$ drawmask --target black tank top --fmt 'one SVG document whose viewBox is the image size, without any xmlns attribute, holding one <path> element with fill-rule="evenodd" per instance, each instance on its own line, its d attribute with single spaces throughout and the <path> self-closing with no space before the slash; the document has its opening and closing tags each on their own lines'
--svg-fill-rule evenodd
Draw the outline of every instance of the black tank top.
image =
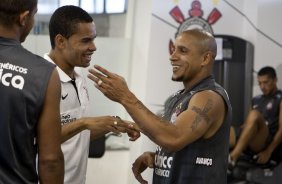
<svg viewBox="0 0 282 184">
<path fill-rule="evenodd" d="M 165 106 L 164 114 L 163 118 L 168 121 L 174 122 L 178 115 L 187 109 L 191 97 L 197 92 L 205 90 L 212 90 L 221 95 L 225 102 L 227 108 L 224 122 L 215 135 L 208 139 L 199 139 L 183 148 L 183 149 L 177 152 L 168 152 L 160 147 L 158 145 L 156 152 L 154 173 L 153 182 L 155 184 L 227 184 L 227 164 L 229 144 L 229 134 L 232 112 L 231 106 L 226 91 L 216 83 L 211 75 L 197 84 L 189 91 L 180 91 L 173 95 L 166 101 Z"/>
<path fill-rule="evenodd" d="M 253 98 L 252 103 L 252 108 L 255 109 L 256 109 L 261 112 L 264 118 L 267 122 L 266 123 L 269 129 L 271 135 L 275 135 L 275 134 L 278 129 L 278 124 L 280 108 L 280 104 L 282 99 L 282 92 L 281 90 L 277 90 L 273 95 L 267 96 L 263 95 L 259 95 Z"/>
<path fill-rule="evenodd" d="M 41 112 L 44 101 L 46 89 L 52 72 L 55 66 L 42 58 L 33 54 L 22 47 L 18 41 L 2 38 L 0 36 L 0 183 L 7 184 L 38 184 L 38 176 L 36 170 L 36 155 L 37 153 L 36 136 L 37 123 Z"/>
</svg>

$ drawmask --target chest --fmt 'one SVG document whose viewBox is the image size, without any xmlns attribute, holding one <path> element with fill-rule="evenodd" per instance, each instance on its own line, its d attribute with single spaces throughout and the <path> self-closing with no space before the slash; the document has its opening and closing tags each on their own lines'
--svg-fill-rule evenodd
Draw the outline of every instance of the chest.
<svg viewBox="0 0 282 184">
<path fill-rule="evenodd" d="M 61 100 L 60 104 L 61 118 L 62 123 L 65 122 L 71 122 L 80 118 L 83 116 L 89 104 L 89 101 L 88 90 L 84 82 L 76 82 L 75 86 L 73 83 L 69 82 L 62 82 L 61 85 Z"/>
</svg>

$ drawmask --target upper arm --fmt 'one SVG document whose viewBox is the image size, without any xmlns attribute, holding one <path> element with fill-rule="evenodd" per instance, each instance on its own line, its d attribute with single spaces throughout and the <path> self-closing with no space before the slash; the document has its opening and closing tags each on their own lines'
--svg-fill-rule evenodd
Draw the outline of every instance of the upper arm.
<svg viewBox="0 0 282 184">
<path fill-rule="evenodd" d="M 206 91 L 199 92 L 192 97 L 189 103 L 188 108 L 177 117 L 176 122 L 176 126 L 180 136 L 179 137 L 177 143 L 181 149 L 184 146 L 193 142 L 200 138 L 208 138 L 215 134 L 223 122 L 225 115 L 225 104 L 223 98 L 217 93 L 213 91 L 210 90 Z"/>
<path fill-rule="evenodd" d="M 40 116 L 37 128 L 37 132 L 38 154 L 38 159 L 44 159 L 42 160 L 55 158 L 60 155 L 61 149 L 60 145 L 61 141 L 61 134 L 60 111 L 60 105 L 61 87 L 59 78 L 58 73 L 55 68 L 50 78 L 46 92 L 43 107 Z"/>
</svg>

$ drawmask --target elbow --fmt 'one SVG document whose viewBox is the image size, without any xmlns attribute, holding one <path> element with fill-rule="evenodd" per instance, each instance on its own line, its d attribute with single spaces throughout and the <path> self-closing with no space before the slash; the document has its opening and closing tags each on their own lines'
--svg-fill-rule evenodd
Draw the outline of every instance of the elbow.
<svg viewBox="0 0 282 184">
<path fill-rule="evenodd" d="M 61 151 L 61 153 L 54 155 L 47 156 L 43 157 L 44 156 L 38 158 L 38 167 L 39 171 L 43 171 L 43 170 L 48 172 L 49 171 L 57 171 L 62 169 L 63 167 L 64 169 L 64 157 L 62 153 Z"/>
<path fill-rule="evenodd" d="M 38 167 L 39 183 L 58 183 L 63 184 L 64 180 L 64 158 L 62 152 L 59 154 L 55 155 L 57 154 L 42 157 L 42 156 L 38 158 Z"/>
<path fill-rule="evenodd" d="M 170 144 L 166 144 L 164 145 L 160 147 L 162 147 L 166 150 L 170 152 L 176 152 L 181 150 L 183 148 L 181 147 L 176 145 Z"/>
<path fill-rule="evenodd" d="M 149 139 L 167 151 L 172 152 L 176 152 L 180 150 L 187 145 L 186 143 L 181 136 L 177 136 L 182 134 L 169 134 L 161 132 L 162 133 L 152 133 L 142 132 L 149 137 Z"/>
<path fill-rule="evenodd" d="M 172 152 L 176 152 L 181 150 L 185 145 L 182 144 L 182 143 L 175 139 L 166 137 L 167 138 L 161 139 L 159 139 L 158 144 L 156 141 L 156 143 L 167 151 Z"/>
</svg>

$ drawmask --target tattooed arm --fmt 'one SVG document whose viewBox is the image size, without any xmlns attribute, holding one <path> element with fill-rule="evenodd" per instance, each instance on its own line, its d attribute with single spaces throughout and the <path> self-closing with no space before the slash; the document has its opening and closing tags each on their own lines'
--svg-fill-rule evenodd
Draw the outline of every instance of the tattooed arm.
<svg viewBox="0 0 282 184">
<path fill-rule="evenodd" d="M 166 122 L 162 122 L 162 120 L 147 109 L 140 101 L 133 97 L 127 98 L 128 100 L 121 102 L 131 116 L 134 120 L 140 127 L 143 133 L 149 137 L 152 141 L 168 150 L 173 151 L 177 151 L 181 149 L 188 144 L 193 142 L 202 137 L 204 138 L 208 138 L 215 134 L 215 133 L 221 125 L 224 119 L 225 113 L 225 107 L 224 102 L 220 95 L 213 91 L 203 91 L 194 95 L 190 101 L 187 110 L 181 113 L 177 118 L 174 124 Z"/>
<path fill-rule="evenodd" d="M 225 113 L 225 107 L 223 99 L 215 92 L 211 91 L 205 91 L 199 92 L 192 97 L 188 106 L 188 109 L 180 114 L 177 118 L 174 124 L 169 123 L 162 120 L 154 114 L 140 101 L 137 98 L 128 88 L 125 81 L 122 77 L 110 72 L 105 69 L 98 66 L 95 66 L 102 74 L 93 69 L 90 69 L 91 75 L 87 76 L 96 83 L 96 87 L 106 96 L 110 99 L 119 103 L 122 104 L 133 119 L 138 125 L 142 132 L 149 137 L 152 141 L 170 151 L 177 151 L 185 146 L 201 137 L 206 138 L 211 137 L 219 128 L 223 121 Z M 103 82 L 98 82 L 100 80 Z"/>
</svg>

